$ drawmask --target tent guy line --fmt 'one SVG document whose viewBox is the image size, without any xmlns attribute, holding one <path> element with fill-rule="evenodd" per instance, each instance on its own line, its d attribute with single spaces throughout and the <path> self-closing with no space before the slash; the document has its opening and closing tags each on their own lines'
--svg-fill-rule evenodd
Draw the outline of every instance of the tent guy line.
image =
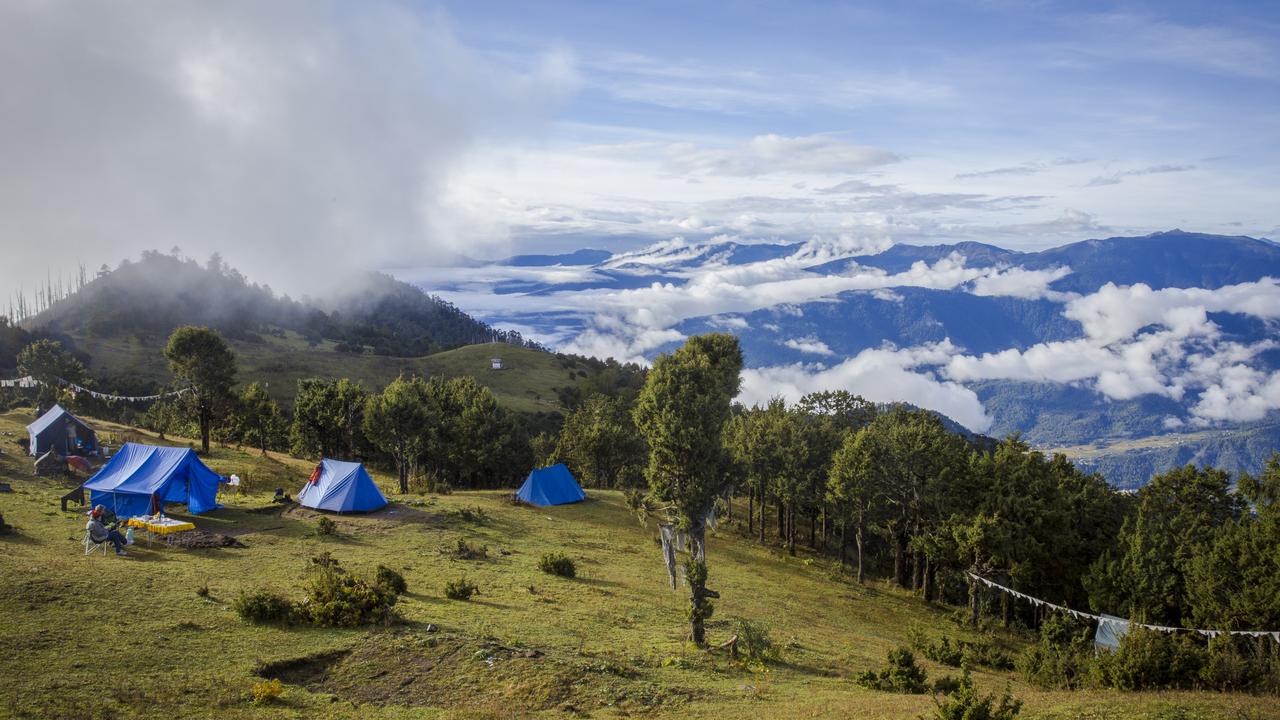
<svg viewBox="0 0 1280 720">
<path fill-rule="evenodd" d="M 1027 595 L 972 573 L 968 572 L 969 577 L 991 588 L 996 589 L 1032 603 L 1038 607 L 1045 606 L 1068 613 L 1079 619 L 1088 619 L 1098 622 L 1117 622 L 1116 617 L 1092 614 L 1076 610 Z M 1154 625 L 1123 620 L 1125 623 L 1165 633 L 1180 632 L 1195 632 L 1210 637 L 1221 635 L 1238 635 L 1255 637 L 1268 636 L 1280 643 L 1280 631 L 1235 631 L 1186 628 Z"/>
</svg>

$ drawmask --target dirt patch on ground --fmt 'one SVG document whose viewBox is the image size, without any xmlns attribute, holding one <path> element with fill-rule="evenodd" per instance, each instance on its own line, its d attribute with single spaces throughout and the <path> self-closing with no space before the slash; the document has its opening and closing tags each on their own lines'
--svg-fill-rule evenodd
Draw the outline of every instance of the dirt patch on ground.
<svg viewBox="0 0 1280 720">
<path fill-rule="evenodd" d="M 318 511 L 295 504 L 290 506 L 281 513 L 281 517 L 286 517 L 314 522 L 321 517 L 327 517 L 337 524 L 339 532 L 365 533 L 387 530 L 408 524 L 431 525 L 442 525 L 446 520 L 439 515 L 396 503 L 392 503 L 382 509 L 368 513 L 338 514 Z"/>
<path fill-rule="evenodd" d="M 229 535 L 197 529 L 193 531 L 178 533 L 173 536 L 171 540 L 172 546 L 186 549 L 203 548 L 243 548 L 247 546 L 235 538 Z"/>
<path fill-rule="evenodd" d="M 663 686 L 645 679 L 640 671 L 623 663 L 578 657 L 560 658 L 535 649 L 504 646 L 497 643 L 452 634 L 375 633 L 350 649 L 279 661 L 261 666 L 256 674 L 359 703 L 407 706 L 424 706 L 509 716 L 554 709 L 583 713 L 609 706 L 633 712 L 680 706 L 698 695 L 689 688 Z"/>
</svg>

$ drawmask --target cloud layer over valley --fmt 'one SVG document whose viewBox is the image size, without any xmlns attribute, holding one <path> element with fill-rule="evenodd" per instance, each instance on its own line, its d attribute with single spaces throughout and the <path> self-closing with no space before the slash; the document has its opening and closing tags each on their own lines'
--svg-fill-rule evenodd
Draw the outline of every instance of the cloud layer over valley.
<svg viewBox="0 0 1280 720">
<path fill-rule="evenodd" d="M 996 380 L 1055 383 L 1087 388 L 1117 402 L 1152 394 L 1181 403 L 1183 414 L 1166 417 L 1168 427 L 1255 420 L 1280 407 L 1280 377 L 1271 351 L 1279 347 L 1274 331 L 1280 318 L 1280 283 L 1271 277 L 1229 283 L 1244 276 L 1233 270 L 1212 287 L 1152 287 L 1141 282 L 1125 285 L 1099 279 L 1089 292 L 1060 289 L 1063 284 L 1090 282 L 1059 259 L 1093 251 L 1089 242 L 1041 255 L 1011 253 L 987 246 L 909 247 L 839 240 L 784 244 L 743 244 L 725 236 L 704 244 L 674 240 L 614 256 L 594 265 L 487 266 L 455 269 L 445 283 L 445 274 L 405 275 L 432 287 L 462 307 L 529 333 L 564 351 L 644 363 L 694 332 L 717 330 L 740 334 L 749 351 L 742 400 L 758 404 L 777 394 L 793 400 L 810 391 L 844 388 L 878 401 L 905 401 L 941 411 L 977 431 L 989 429 L 993 418 L 967 383 Z M 1170 233 L 1114 243 L 1121 254 L 1196 242 L 1199 236 Z M 1029 313 L 1040 313 L 1019 341 L 984 340 L 985 324 L 1016 322 Z M 1239 244 L 1276 257 L 1252 270 L 1256 274 L 1280 267 L 1280 251 L 1260 241 L 1222 238 L 1230 253 Z M 996 313 L 957 327 L 944 310 L 962 302 Z M 944 312 L 904 310 L 907 299 Z M 872 332 L 857 335 L 850 326 L 869 321 Z"/>
</svg>

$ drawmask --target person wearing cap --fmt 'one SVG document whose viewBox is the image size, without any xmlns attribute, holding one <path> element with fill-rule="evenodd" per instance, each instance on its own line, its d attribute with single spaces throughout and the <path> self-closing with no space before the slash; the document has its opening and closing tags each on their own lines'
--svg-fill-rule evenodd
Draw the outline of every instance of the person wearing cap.
<svg viewBox="0 0 1280 720">
<path fill-rule="evenodd" d="M 110 542 L 113 546 L 117 556 L 128 556 L 123 548 L 127 540 L 115 529 L 109 529 L 101 522 L 106 509 L 103 505 L 96 505 L 90 513 L 86 528 L 90 538 L 94 543 Z"/>
</svg>

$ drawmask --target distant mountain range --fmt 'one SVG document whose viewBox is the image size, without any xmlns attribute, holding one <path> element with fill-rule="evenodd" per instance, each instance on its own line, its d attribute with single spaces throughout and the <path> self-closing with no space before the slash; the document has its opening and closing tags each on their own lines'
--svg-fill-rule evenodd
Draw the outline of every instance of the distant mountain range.
<svg viewBox="0 0 1280 720">
<path fill-rule="evenodd" d="M 1103 470 L 1116 485 L 1139 485 L 1152 473 L 1188 461 L 1211 461 L 1233 470 L 1257 470 L 1270 452 L 1280 448 L 1280 339 L 1280 285 L 1280 246 L 1269 240 L 1171 230 L 1144 236 L 1088 240 L 1037 252 L 1017 252 L 977 242 L 864 249 L 835 243 L 666 242 L 627 254 L 588 249 L 561 255 L 526 255 L 423 282 L 427 288 L 487 321 L 571 350 L 651 358 L 678 345 L 681 337 L 714 330 L 735 332 L 742 342 L 748 364 L 782 393 L 805 391 L 824 381 L 878 394 L 877 401 L 903 400 L 939 410 L 991 436 L 1018 432 L 1039 447 L 1069 449 L 1082 464 Z M 899 372 L 891 378 L 865 369 L 877 362 L 895 364 Z"/>
</svg>

